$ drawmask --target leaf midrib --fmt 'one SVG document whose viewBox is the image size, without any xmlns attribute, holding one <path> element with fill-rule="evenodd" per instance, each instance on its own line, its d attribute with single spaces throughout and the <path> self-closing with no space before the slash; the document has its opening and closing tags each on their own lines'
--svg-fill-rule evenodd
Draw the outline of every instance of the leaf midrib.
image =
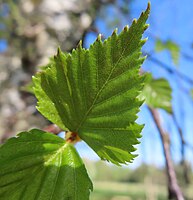
<svg viewBox="0 0 193 200">
<path fill-rule="evenodd" d="M 103 85 L 99 91 L 96 95 L 91 106 L 90 107 L 83 118 L 83 119 L 79 124 L 76 129 L 75 132 L 78 132 L 79 128 L 83 125 L 87 118 L 93 108 L 95 104 L 95 103 L 103 90 L 109 81 L 111 76 L 113 73 L 113 72 L 121 60 L 122 60 L 124 52 L 125 52 L 126 48 L 127 47 L 125 47 L 122 52 L 120 57 L 116 63 L 112 68 L 110 73 L 106 81 Z M 131 39 L 133 39 L 134 36 L 132 35 Z M 130 56 L 132 55 L 129 55 L 126 57 Z M 111 60 L 112 62 L 112 59 Z M 98 70 L 98 67 L 97 68 Z"/>
</svg>

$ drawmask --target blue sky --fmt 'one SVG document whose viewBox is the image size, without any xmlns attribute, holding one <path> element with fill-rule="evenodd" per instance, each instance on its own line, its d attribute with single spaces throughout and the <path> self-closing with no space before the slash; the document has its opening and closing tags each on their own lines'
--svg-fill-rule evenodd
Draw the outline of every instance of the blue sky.
<svg viewBox="0 0 193 200">
<path fill-rule="evenodd" d="M 0 53 L 5 51 L 6 47 L 7 47 L 7 43 L 5 39 L 0 39 Z"/>
</svg>

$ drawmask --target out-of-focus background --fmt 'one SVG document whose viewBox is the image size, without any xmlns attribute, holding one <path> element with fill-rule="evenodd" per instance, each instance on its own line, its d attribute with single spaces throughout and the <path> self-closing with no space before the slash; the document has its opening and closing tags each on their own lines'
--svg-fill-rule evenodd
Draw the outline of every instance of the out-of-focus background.
<svg viewBox="0 0 193 200">
<path fill-rule="evenodd" d="M 133 18 L 138 18 L 140 14 L 147 6 L 147 0 L 31 0 L 0 0 L 0 142 L 2 143 L 8 138 L 20 131 L 29 129 L 33 127 L 43 128 L 50 124 L 35 109 L 36 99 L 30 92 L 26 92 L 26 88 L 30 88 L 31 76 L 49 61 L 49 57 L 55 55 L 58 45 L 64 51 L 70 52 L 76 46 L 81 38 L 86 49 L 96 38 L 100 32 L 104 39 L 109 36 L 116 27 L 120 30 L 126 25 L 131 23 Z M 176 0 L 151 0 L 151 14 L 148 22 L 150 26 L 144 36 L 149 38 L 143 49 L 143 53 L 148 56 L 143 66 L 144 71 L 152 72 L 154 78 L 164 78 L 168 80 L 172 89 L 172 100 L 171 104 L 173 112 L 169 114 L 163 109 L 159 109 L 160 122 L 168 142 L 170 152 L 178 183 L 185 196 L 185 199 L 193 199 L 193 74 L 193 0 L 182 1 Z M 142 135 L 141 143 L 137 148 L 138 156 L 133 163 L 128 166 L 119 167 L 100 161 L 92 150 L 83 143 L 77 144 L 77 148 L 86 163 L 89 174 L 94 181 L 94 191 L 91 195 L 91 200 L 139 200 L 146 199 L 150 200 L 167 199 L 168 184 L 167 163 L 163 150 L 163 142 L 160 138 L 160 134 L 146 104 L 144 104 L 139 114 L 138 122 L 145 125 Z"/>
</svg>

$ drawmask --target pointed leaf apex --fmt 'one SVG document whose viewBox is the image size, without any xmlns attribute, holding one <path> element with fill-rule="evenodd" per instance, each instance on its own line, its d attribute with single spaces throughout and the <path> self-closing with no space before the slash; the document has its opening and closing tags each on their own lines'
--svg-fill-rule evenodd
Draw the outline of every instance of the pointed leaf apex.
<svg viewBox="0 0 193 200">
<path fill-rule="evenodd" d="M 136 17 L 133 21 L 133 24 L 137 24 L 137 20 Z"/>
<path fill-rule="evenodd" d="M 146 10 L 141 13 L 141 16 L 146 15 L 148 16 L 150 12 L 151 6 L 150 2 L 149 1 L 146 9 Z"/>
<path fill-rule="evenodd" d="M 150 11 L 151 7 L 151 4 L 149 0 L 147 7 L 147 11 Z"/>
<path fill-rule="evenodd" d="M 77 48 L 81 49 L 82 47 L 82 40 L 80 40 L 77 46 Z"/>
<path fill-rule="evenodd" d="M 145 24 L 147 25 L 144 25 L 144 32 L 149 26 L 149 24 Z"/>
<path fill-rule="evenodd" d="M 60 48 L 61 47 L 58 47 L 57 52 L 57 56 L 61 55 L 61 51 L 62 52 Z"/>
<path fill-rule="evenodd" d="M 117 28 L 113 31 L 112 36 L 114 35 L 117 35 L 118 29 Z"/>
<path fill-rule="evenodd" d="M 127 31 L 129 30 L 129 26 L 127 24 L 124 28 L 124 31 L 128 32 Z"/>
<path fill-rule="evenodd" d="M 96 40 L 97 41 L 101 41 L 102 36 L 103 35 L 99 34 Z"/>
<path fill-rule="evenodd" d="M 142 46 L 145 44 L 148 39 L 148 37 L 143 39 L 142 39 L 140 43 L 141 43 Z"/>
</svg>

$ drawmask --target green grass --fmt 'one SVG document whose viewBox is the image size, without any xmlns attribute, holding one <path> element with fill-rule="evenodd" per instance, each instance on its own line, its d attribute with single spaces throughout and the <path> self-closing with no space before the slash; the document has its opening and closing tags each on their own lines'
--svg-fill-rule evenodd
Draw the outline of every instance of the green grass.
<svg viewBox="0 0 193 200">
<path fill-rule="evenodd" d="M 136 200 L 149 199 L 162 200 L 167 199 L 167 192 L 165 187 L 151 184 L 128 183 L 106 182 L 94 182 L 94 191 L 91 195 L 91 200 L 112 200 L 110 199 L 117 200 Z"/>
</svg>

